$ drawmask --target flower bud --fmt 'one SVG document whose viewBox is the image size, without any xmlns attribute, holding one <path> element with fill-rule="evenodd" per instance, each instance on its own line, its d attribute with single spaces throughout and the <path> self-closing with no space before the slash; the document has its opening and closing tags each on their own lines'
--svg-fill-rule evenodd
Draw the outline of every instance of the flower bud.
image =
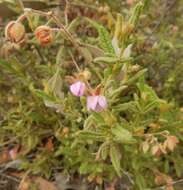
<svg viewBox="0 0 183 190">
<path fill-rule="evenodd" d="M 109 6 L 105 5 L 103 9 L 104 13 L 108 13 L 110 10 Z"/>
<path fill-rule="evenodd" d="M 85 70 L 80 73 L 79 74 L 79 78 L 83 79 L 84 80 L 89 80 L 91 77 L 91 72 L 90 71 L 86 69 L 87 70 Z"/>
<path fill-rule="evenodd" d="M 103 13 L 104 11 L 104 7 L 102 6 L 101 5 L 98 9 L 99 13 Z"/>
<path fill-rule="evenodd" d="M 49 44 L 53 41 L 53 37 L 51 28 L 48 26 L 43 25 L 38 27 L 37 27 L 35 31 L 35 35 L 37 40 L 38 40 L 40 44 L 44 46 L 45 45 Z"/>
<path fill-rule="evenodd" d="M 86 69 L 83 73 L 83 75 L 87 81 L 88 80 L 91 78 L 91 72 L 87 70 Z"/>
<path fill-rule="evenodd" d="M 133 72 L 138 72 L 140 70 L 140 66 L 137 64 L 132 66 L 131 65 L 130 71 Z"/>
<path fill-rule="evenodd" d="M 179 143 L 179 141 L 176 136 L 170 135 L 172 136 L 168 136 L 164 143 L 165 147 L 166 147 L 171 151 L 173 151 L 178 143 Z"/>
<path fill-rule="evenodd" d="M 153 146 L 151 150 L 152 155 L 156 156 L 160 156 L 162 152 L 161 151 L 160 146 L 161 145 L 157 144 Z"/>
<path fill-rule="evenodd" d="M 171 28 L 173 33 L 179 32 L 177 31 L 179 30 L 178 26 L 174 25 L 173 24 L 172 28 Z"/>
<path fill-rule="evenodd" d="M 63 129 L 63 133 L 66 134 L 68 134 L 70 130 L 69 129 L 68 127 L 64 127 Z"/>
<path fill-rule="evenodd" d="M 98 9 L 99 13 L 108 13 L 110 10 L 109 6 L 105 5 L 106 6 L 100 6 Z"/>
<path fill-rule="evenodd" d="M 183 107 L 181 107 L 180 109 L 180 113 L 181 111 L 183 114 Z"/>
<path fill-rule="evenodd" d="M 23 24 L 15 21 L 10 21 L 12 22 L 9 22 L 5 29 L 5 37 L 12 42 L 17 43 L 22 43 L 25 39 L 25 28 Z"/>
<path fill-rule="evenodd" d="M 81 97 L 79 96 L 83 96 L 85 91 L 86 87 L 85 83 L 84 83 L 80 81 L 79 81 L 75 83 L 70 86 L 70 90 L 73 95 Z"/>
<path fill-rule="evenodd" d="M 127 4 L 131 6 L 135 3 L 135 0 L 127 0 Z"/>
<path fill-rule="evenodd" d="M 105 97 L 100 95 L 96 95 L 98 96 L 88 96 L 87 99 L 87 109 L 88 111 L 92 110 L 96 112 L 100 112 L 107 108 L 107 101 Z"/>
</svg>

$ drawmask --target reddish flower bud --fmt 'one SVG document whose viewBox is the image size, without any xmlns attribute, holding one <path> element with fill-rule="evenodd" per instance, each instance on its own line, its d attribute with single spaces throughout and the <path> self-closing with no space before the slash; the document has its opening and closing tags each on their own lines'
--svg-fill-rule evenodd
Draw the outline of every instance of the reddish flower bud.
<svg viewBox="0 0 183 190">
<path fill-rule="evenodd" d="M 45 45 L 49 44 L 53 41 L 53 37 L 51 28 L 48 26 L 42 25 L 44 26 L 40 26 L 36 28 L 35 33 L 36 38 L 39 42 L 40 44 L 44 46 Z"/>
<path fill-rule="evenodd" d="M 12 22 L 9 22 L 5 29 L 5 37 L 12 42 L 16 43 L 20 43 L 24 42 L 25 38 L 25 28 L 23 24 L 19 22 L 14 21 L 10 21 Z"/>
</svg>

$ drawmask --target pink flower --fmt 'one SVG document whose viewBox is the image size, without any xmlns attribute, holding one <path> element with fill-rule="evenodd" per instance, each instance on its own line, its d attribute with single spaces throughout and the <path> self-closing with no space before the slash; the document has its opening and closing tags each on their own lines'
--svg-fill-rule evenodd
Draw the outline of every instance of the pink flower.
<svg viewBox="0 0 183 190">
<path fill-rule="evenodd" d="M 10 157 L 12 160 L 16 160 L 17 156 L 17 150 L 13 149 L 12 148 L 9 152 Z"/>
<path fill-rule="evenodd" d="M 75 83 L 74 83 L 70 86 L 70 90 L 73 95 L 78 96 L 79 96 L 79 97 L 84 95 L 85 90 L 86 86 L 85 83 L 84 83 L 80 81 L 79 81 Z"/>
<path fill-rule="evenodd" d="M 107 108 L 107 101 L 105 97 L 100 95 L 96 95 L 98 96 L 88 96 L 87 99 L 87 108 L 88 112 L 90 110 L 92 110 L 96 112 L 100 112 Z"/>
</svg>

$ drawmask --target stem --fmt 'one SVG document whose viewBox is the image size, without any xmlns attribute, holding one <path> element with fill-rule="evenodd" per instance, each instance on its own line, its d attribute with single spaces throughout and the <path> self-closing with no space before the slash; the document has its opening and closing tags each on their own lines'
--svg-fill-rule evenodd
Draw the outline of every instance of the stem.
<svg viewBox="0 0 183 190">
<path fill-rule="evenodd" d="M 68 0 L 64 0 L 66 1 L 66 4 L 64 12 L 65 18 L 65 23 L 67 27 L 68 25 L 68 13 L 69 5 Z"/>
<path fill-rule="evenodd" d="M 73 62 L 75 66 L 79 73 L 80 71 L 81 73 L 81 70 L 78 65 L 73 56 L 71 52 L 69 51 L 70 54 Z M 88 87 L 88 88 L 92 93 L 93 90 L 88 81 L 86 80 L 84 81 Z"/>
<path fill-rule="evenodd" d="M 180 183 L 182 183 L 183 181 L 183 179 L 179 179 L 181 180 L 174 181 L 168 185 L 174 185 Z M 163 190 L 168 186 L 166 185 L 162 186 L 152 189 L 155 190 Z"/>
<path fill-rule="evenodd" d="M 79 73 L 80 71 L 81 73 L 81 70 L 77 64 L 77 63 L 74 58 L 71 52 L 69 50 L 69 53 L 75 66 Z"/>
<path fill-rule="evenodd" d="M 20 182 L 19 185 L 18 189 L 22 189 L 20 188 L 23 183 L 24 183 L 30 172 L 30 170 L 29 170 L 26 172 L 25 173 Z"/>
<path fill-rule="evenodd" d="M 1 147 L 11 144 L 9 143 L 13 143 L 16 142 L 17 138 L 16 136 L 15 138 L 11 138 L 11 139 L 1 144 L 0 147 Z"/>
<path fill-rule="evenodd" d="M 5 178 L 9 178 L 8 179 L 17 183 L 20 183 L 20 180 L 15 177 L 12 176 L 4 173 L 0 173 L 0 176 Z"/>
<path fill-rule="evenodd" d="M 21 15 L 19 18 L 18 16 L 17 22 L 21 22 L 26 18 L 26 14 Z"/>
<path fill-rule="evenodd" d="M 73 37 L 71 34 L 66 28 L 54 14 L 52 12 L 51 16 L 57 25 L 61 28 L 62 28 L 65 33 L 73 44 L 78 51 L 78 52 L 82 52 L 80 50 L 80 48 L 77 42 Z"/>
</svg>

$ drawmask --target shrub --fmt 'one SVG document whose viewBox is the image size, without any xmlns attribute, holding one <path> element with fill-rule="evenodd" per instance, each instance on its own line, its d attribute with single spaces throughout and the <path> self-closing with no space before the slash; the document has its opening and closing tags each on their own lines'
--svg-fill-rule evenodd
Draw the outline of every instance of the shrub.
<svg viewBox="0 0 183 190">
<path fill-rule="evenodd" d="M 146 68 L 142 68 L 136 61 L 136 55 L 133 51 L 133 47 L 138 45 L 137 27 L 148 1 L 141 1 L 133 7 L 126 19 L 119 13 L 111 12 L 105 7 L 104 15 L 109 14 L 107 18 L 108 25 L 99 17 L 99 23 L 92 17 L 78 17 L 70 21 L 66 19 L 65 23 L 53 12 L 47 12 L 31 9 L 25 9 L 22 15 L 16 20 L 7 25 L 6 32 L 7 42 L 3 48 L 9 50 L 8 42 L 17 51 L 8 52 L 8 56 L 0 59 L 1 71 L 1 128 L 1 143 L 12 159 L 20 159 L 21 163 L 19 169 L 26 170 L 34 174 L 40 174 L 49 178 L 55 173 L 61 172 L 72 176 L 79 175 L 87 177 L 88 181 L 100 184 L 109 184 L 113 186 L 126 183 L 130 188 L 143 190 L 153 188 L 164 184 L 167 189 L 172 187 L 173 178 L 180 177 L 183 168 L 181 143 L 182 139 L 182 113 L 175 102 L 168 102 L 164 99 L 159 98 L 153 89 L 145 81 Z M 86 33 L 82 36 L 76 32 L 80 30 Z"/>
</svg>

